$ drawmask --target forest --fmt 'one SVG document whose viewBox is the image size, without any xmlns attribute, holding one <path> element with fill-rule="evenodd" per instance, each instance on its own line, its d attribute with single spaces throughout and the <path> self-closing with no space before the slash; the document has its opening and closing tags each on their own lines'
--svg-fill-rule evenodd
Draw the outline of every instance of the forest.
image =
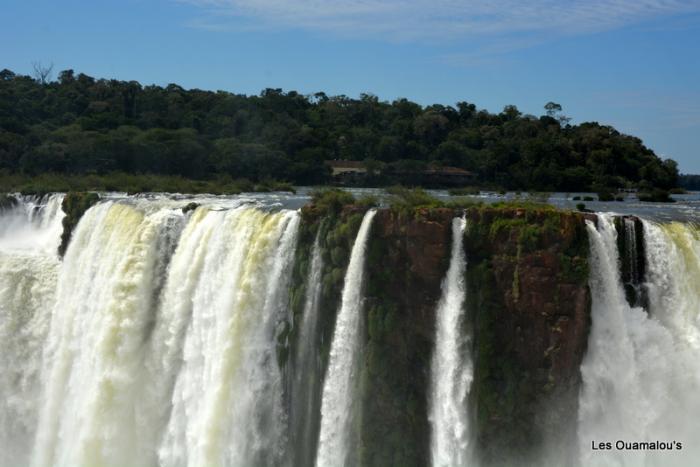
<svg viewBox="0 0 700 467">
<path fill-rule="evenodd" d="M 33 76 L 17 74 L 7 69 L 0 71 L 0 175 L 29 177 L 48 174 L 75 177 L 114 174 L 173 177 L 190 180 L 258 183 L 280 181 L 298 185 L 323 185 L 332 182 L 326 160 L 364 161 L 372 185 L 389 184 L 388 174 L 437 167 L 457 167 L 474 173 L 477 184 L 502 189 L 548 191 L 600 191 L 620 189 L 672 189 L 678 184 L 678 164 L 670 159 L 662 160 L 638 138 L 593 121 L 572 125 L 559 103 L 547 102 L 540 117 L 521 113 L 515 105 L 506 106 L 499 114 L 491 113 L 468 102 L 424 106 L 403 98 L 388 103 L 369 93 L 355 98 L 318 93 L 307 95 L 280 89 L 265 89 L 258 95 L 190 89 L 173 84 L 164 87 L 110 79 L 99 79 L 71 70 L 60 71 L 54 79 L 49 68 L 37 68 Z"/>
<path fill-rule="evenodd" d="M 679 186 L 687 190 L 691 190 L 695 191 L 700 190 L 700 175 L 696 174 L 685 174 L 679 176 L 678 182 Z"/>
</svg>

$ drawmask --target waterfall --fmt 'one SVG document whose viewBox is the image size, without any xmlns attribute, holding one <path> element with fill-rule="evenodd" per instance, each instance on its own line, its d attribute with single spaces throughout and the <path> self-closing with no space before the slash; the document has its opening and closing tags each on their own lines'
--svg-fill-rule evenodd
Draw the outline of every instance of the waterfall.
<svg viewBox="0 0 700 467">
<path fill-rule="evenodd" d="M 320 381 L 321 371 L 319 346 L 320 342 L 318 331 L 319 317 L 319 310 L 322 288 L 323 261 L 320 240 L 317 234 L 312 251 L 312 256 L 310 268 L 306 282 L 306 291 L 299 332 L 297 349 L 294 359 L 294 373 L 291 393 L 290 414 L 291 433 L 295 438 L 294 444 L 295 450 L 295 465 L 304 466 L 313 465 L 314 461 L 318 426 L 316 412 L 320 410 Z"/>
<path fill-rule="evenodd" d="M 276 198 L 268 203 L 246 197 L 197 198 L 198 207 L 182 211 L 191 200 L 161 196 L 105 198 L 86 211 L 75 228 L 62 261 L 56 254 L 63 228 L 62 195 L 3 197 L 0 217 L 0 467 L 187 466 L 279 467 L 337 467 L 355 465 L 372 454 L 360 454 L 369 418 L 360 419 L 362 401 L 376 394 L 361 394 L 360 374 L 377 378 L 359 365 L 372 357 L 363 349 L 365 269 L 385 264 L 365 264 L 375 210 L 366 212 L 352 247 L 347 271 L 324 263 L 322 247 L 328 241 L 319 233 L 312 246 L 300 212 L 282 208 Z M 700 230 L 691 224 L 654 222 L 599 213 L 597 223 L 587 221 L 591 300 L 591 328 L 581 369 L 576 456 L 581 466 L 687 466 L 700 458 L 700 258 Z M 433 467 L 478 465 L 472 442 L 479 435 L 467 409 L 473 374 L 470 325 L 465 308 L 467 285 L 464 235 L 467 220 L 450 216 L 452 233 L 450 260 L 435 313 L 436 329 L 416 325 L 422 358 L 410 362 L 411 382 L 430 380 L 417 390 L 428 400 L 388 411 L 404 410 L 413 423 L 420 457 L 430 454 Z M 327 368 L 322 367 L 321 329 L 336 316 Z M 618 450 L 615 443 L 658 442 L 675 450 Z M 325 288 L 344 276 L 340 303 L 327 303 Z M 393 251 L 423 246 L 397 235 L 384 244 Z M 394 313 L 382 324 L 391 331 L 406 314 Z M 381 391 L 404 391 L 398 378 L 391 386 L 367 385 Z M 424 321 L 432 315 L 433 294 L 426 294 Z M 642 300 L 628 300 L 626 286 L 633 284 Z M 382 426 L 376 443 L 397 435 Z M 392 460 L 401 464 L 414 459 L 399 453 Z M 382 404 L 374 404 L 378 412 L 372 421 L 385 416 Z M 592 449 L 599 443 L 613 443 L 610 450 Z M 393 452 L 387 452 L 378 462 L 390 463 Z M 380 394 L 376 401 L 404 400 Z M 293 271 L 306 271 L 306 277 L 295 277 Z M 396 346 L 414 344 L 397 338 Z M 304 295 L 289 297 L 290 288 Z M 444 259 L 432 254 L 435 265 Z M 382 221 L 382 240 L 388 224 Z M 380 271 L 388 275 L 408 271 Z"/>
<path fill-rule="evenodd" d="M 347 271 L 345 277 L 340 309 L 337 318 L 330 352 L 329 363 L 323 389 L 319 443 L 316 461 L 318 467 L 339 467 L 348 464 L 349 453 L 353 449 L 351 445 L 353 417 L 357 401 L 357 381 L 360 346 L 360 334 L 362 306 L 362 290 L 365 262 L 365 255 L 371 224 L 377 210 L 369 210 L 364 217 L 353 246 Z"/>
<path fill-rule="evenodd" d="M 276 357 L 276 333 L 279 322 L 285 314 L 282 309 L 286 301 L 287 284 L 299 219 L 295 212 L 269 214 L 256 210 L 242 208 L 229 212 L 196 212 L 193 220 L 216 225 L 208 240 L 208 249 L 201 260 L 201 272 L 190 296 L 191 306 L 189 322 L 181 323 L 182 316 L 169 316 L 186 329 L 184 334 L 166 322 L 164 332 L 177 331 L 168 337 L 169 344 L 180 347 L 182 363 L 175 382 L 171 401 L 172 410 L 158 454 L 160 466 L 194 465 L 233 465 L 237 466 L 284 465 L 285 455 L 284 414 L 282 410 L 282 383 Z M 165 286 L 182 287 L 180 283 L 174 282 Z"/>
<path fill-rule="evenodd" d="M 469 349 L 470 339 L 464 332 L 464 308 L 466 296 L 466 263 L 463 242 L 466 219 L 455 218 L 452 223 L 452 241 L 450 265 L 442 285 L 442 294 L 437 310 L 436 318 L 437 322 L 434 354 L 432 359 L 430 400 L 431 448 L 432 466 L 437 467 L 466 467 L 469 462 L 469 422 L 467 408 L 467 399 L 473 376 L 473 366 Z"/>
<path fill-rule="evenodd" d="M 16 196 L 17 203 L 9 209 L 0 210 L 0 250 L 19 252 L 35 255 L 52 256 L 58 247 L 62 230 L 62 220 L 65 215 L 61 208 L 64 195 L 56 194 L 43 197 L 31 196 Z"/>
<path fill-rule="evenodd" d="M 33 461 L 35 466 L 78 465 L 141 465 L 139 435 L 134 407 L 139 397 L 137 382 L 154 299 L 152 292 L 157 276 L 158 239 L 163 236 L 171 212 L 163 211 L 147 214 L 128 205 L 108 202 L 89 210 L 80 222 L 64 260 L 59 279 L 51 325 L 46 345 L 42 403 Z"/>
<path fill-rule="evenodd" d="M 54 298 L 60 263 L 56 254 L 61 232 L 61 222 L 64 216 L 61 207 L 63 195 L 53 195 L 49 197 L 18 197 L 18 202 L 9 209 L 0 210 L 0 375 L 0 458 L 0 466 L 15 466 L 28 465 L 31 442 L 37 427 L 39 389 L 41 385 L 42 350 L 49 329 L 50 311 Z"/>
<path fill-rule="evenodd" d="M 279 336 L 288 318 L 288 289 L 301 216 L 295 211 L 262 209 L 237 202 L 214 203 L 184 215 L 181 201 L 134 199 L 102 202 L 85 212 L 77 227 L 62 263 L 55 255 L 61 232 L 61 196 L 40 199 L 25 198 L 0 212 L 0 368 L 4 377 L 0 382 L 0 466 L 153 466 L 188 465 L 275 466 L 289 464 L 288 438 L 281 369 L 278 364 Z"/>
<path fill-rule="evenodd" d="M 611 216 L 599 214 L 599 226 L 588 223 L 590 245 L 590 284 L 593 298 L 592 325 L 587 354 L 582 365 L 583 386 L 579 401 L 579 448 L 582 465 L 662 466 L 671 465 L 692 465 L 697 456 L 700 431 L 700 405 L 696 396 L 700 387 L 698 323 L 700 244 L 697 233 L 692 227 L 676 224 L 664 227 L 645 222 L 645 232 L 650 295 L 649 315 L 641 307 L 631 307 L 626 300 L 619 272 L 619 253 L 616 247 L 616 233 Z M 618 450 L 615 445 L 619 442 L 681 442 L 684 450 L 675 452 Z M 592 442 L 612 442 L 613 450 L 592 450 Z"/>
</svg>

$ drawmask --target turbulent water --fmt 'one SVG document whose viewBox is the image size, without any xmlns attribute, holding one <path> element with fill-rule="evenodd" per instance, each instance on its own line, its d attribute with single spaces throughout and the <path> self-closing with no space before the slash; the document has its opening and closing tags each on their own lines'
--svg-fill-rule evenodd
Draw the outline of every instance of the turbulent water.
<svg viewBox="0 0 700 467">
<path fill-rule="evenodd" d="M 700 240 L 694 227 L 676 223 L 661 226 L 648 222 L 644 223 L 648 270 L 649 308 L 631 307 L 626 300 L 619 274 L 619 255 L 616 244 L 616 232 L 611 215 L 600 215 L 598 229 L 590 222 L 588 226 L 591 247 L 592 329 L 589 341 L 589 349 L 582 366 L 583 386 L 580 399 L 579 422 L 581 465 L 663 466 L 674 465 L 694 465 L 700 453 L 700 365 Z M 645 442 L 682 443 L 682 451 L 617 450 L 617 441 L 624 443 Z M 612 442 L 611 451 L 594 451 L 591 442 Z"/>
<path fill-rule="evenodd" d="M 26 196 L 15 208 L 0 213 L 0 375 L 0 466 L 19 466 L 28 464 L 32 441 L 37 425 L 41 383 L 42 351 L 49 329 L 60 265 L 55 253 L 59 243 L 64 214 L 60 208 L 63 196 L 58 195 L 45 200 Z"/>
<path fill-rule="evenodd" d="M 267 204 L 256 198 L 198 199 L 200 207 L 184 214 L 182 208 L 189 200 L 126 197 L 105 199 L 87 211 L 74 231 L 64 258 L 56 256 L 62 230 L 62 195 L 21 198 L 0 212 L 0 466 L 145 466 L 301 466 L 335 467 L 359 465 L 359 404 L 364 396 L 358 382 L 363 360 L 365 271 L 370 266 L 366 255 L 376 210 L 367 211 L 355 239 L 346 271 L 330 271 L 344 281 L 340 302 L 328 310 L 322 306 L 325 271 L 323 241 L 318 235 L 306 258 L 300 257 L 301 214 L 273 199 Z M 623 222 L 626 250 L 622 253 L 613 215 L 601 213 L 596 224 L 588 222 L 592 327 L 583 364 L 578 416 L 570 414 L 578 429 L 578 442 L 570 454 L 582 466 L 688 466 L 700 459 L 700 233 L 691 223 Z M 431 368 L 416 369 L 430 374 L 426 393 L 430 433 L 428 458 L 433 466 L 479 466 L 473 442 L 477 434 L 469 422 L 478 418 L 468 404 L 473 371 L 471 329 L 464 306 L 471 291 L 466 284 L 465 219 L 453 219 L 449 264 L 436 308 Z M 301 317 L 291 317 L 291 290 L 296 261 L 308 261 L 300 305 Z M 682 443 L 682 451 L 617 450 L 617 442 Z M 642 300 L 630 301 L 620 270 L 625 269 Z M 321 342 L 322 319 L 335 324 L 331 342 Z M 592 450 L 591 443 L 613 443 L 611 450 Z M 629 258 L 644 254 L 644 270 Z M 295 333 L 294 346 L 289 350 L 289 330 Z"/>
<path fill-rule="evenodd" d="M 299 223 L 298 212 L 281 210 L 273 212 L 248 205 L 204 208 L 185 215 L 177 204 L 139 201 L 103 202 L 86 212 L 74 234 L 64 260 L 60 263 L 55 253 L 61 230 L 60 197 L 52 198 L 39 207 L 25 200 L 3 217 L 0 245 L 0 295 L 2 366 L 0 425 L 0 465 L 75 466 L 283 465 L 288 457 L 282 377 L 277 358 L 277 331 L 287 316 L 287 292 Z"/>
<path fill-rule="evenodd" d="M 473 376 L 470 341 L 465 331 L 464 309 L 466 297 L 466 262 L 463 245 L 466 220 L 457 218 L 452 221 L 452 244 L 450 265 L 445 279 L 442 285 L 442 296 L 437 309 L 436 346 L 432 360 L 430 403 L 430 419 L 432 432 L 431 443 L 432 466 L 437 467 L 467 467 L 469 463 L 469 424 L 467 398 Z"/>
</svg>

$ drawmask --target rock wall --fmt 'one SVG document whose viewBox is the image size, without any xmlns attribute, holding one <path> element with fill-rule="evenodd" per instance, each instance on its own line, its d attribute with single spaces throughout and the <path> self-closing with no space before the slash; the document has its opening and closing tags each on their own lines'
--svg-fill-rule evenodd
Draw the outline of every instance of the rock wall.
<svg viewBox="0 0 700 467">
<path fill-rule="evenodd" d="M 615 225 L 617 233 L 617 242 L 620 259 L 620 275 L 628 303 L 632 306 L 648 307 L 648 292 L 645 287 L 646 271 L 646 261 L 644 231 L 642 220 L 634 216 L 620 216 L 615 218 Z"/>
<path fill-rule="evenodd" d="M 563 465 L 574 441 L 578 394 L 581 378 L 579 367 L 585 352 L 590 324 L 590 292 L 588 286 L 588 242 L 583 215 L 544 209 L 497 209 L 483 208 L 468 211 L 468 229 L 465 247 L 468 264 L 468 310 L 474 337 L 475 374 L 471 394 L 471 401 L 476 420 L 476 449 L 482 465 L 501 465 L 515 461 L 520 465 L 537 465 L 545 451 L 555 457 L 554 462 Z"/>
<path fill-rule="evenodd" d="M 440 295 L 441 282 L 448 266 L 451 240 L 451 221 L 456 212 L 449 209 L 423 209 L 410 213 L 382 210 L 376 215 L 367 258 L 368 268 L 365 311 L 366 315 L 365 350 L 362 386 L 363 402 L 360 432 L 361 436 L 360 453 L 363 466 L 418 466 L 429 465 L 430 456 L 429 447 L 428 399 L 431 353 L 434 346 L 435 312 Z"/>
<path fill-rule="evenodd" d="M 405 210 L 380 209 L 374 221 L 368 249 L 361 378 L 362 405 L 358 422 L 360 466 L 421 466 L 430 465 L 430 428 L 428 418 L 428 396 L 431 359 L 435 333 L 435 314 L 450 256 L 452 218 L 464 215 L 469 219 L 464 245 L 467 258 L 467 331 L 473 335 L 475 371 L 470 401 L 474 422 L 474 438 L 479 465 L 501 465 L 512 462 L 538 464 L 543 452 L 555 453 L 555 462 L 564 463 L 574 441 L 581 362 L 586 349 L 590 322 L 590 294 L 588 286 L 588 241 L 585 226 L 586 215 L 539 208 L 524 209 L 477 207 L 465 210 L 445 208 Z M 347 207 L 324 227 L 327 265 L 325 313 L 335 312 L 352 236 L 363 209 Z M 324 336 L 332 335 L 332 320 L 326 322 Z M 326 356 L 328 342 L 319 351 Z"/>
<path fill-rule="evenodd" d="M 467 259 L 467 330 L 473 337 L 474 380 L 469 400 L 478 465 L 539 465 L 545 452 L 554 454 L 547 460 L 554 465 L 566 465 L 574 441 L 581 363 L 589 337 L 591 300 L 588 285 L 588 240 L 584 222 L 596 216 L 544 208 L 478 207 L 465 209 L 437 208 L 380 209 L 374 220 L 368 246 L 360 380 L 362 398 L 357 423 L 359 464 L 365 466 L 424 466 L 430 464 L 430 429 L 428 417 L 428 391 L 436 322 L 435 314 L 450 256 L 452 218 L 466 215 L 465 252 Z M 290 322 L 278 334 L 278 358 L 285 372 L 288 392 L 313 390 L 313 403 L 319 410 L 322 384 L 347 263 L 359 225 L 368 206 L 335 204 L 322 208 L 311 205 L 304 208 L 290 293 Z M 314 239 L 319 238 L 324 263 L 317 343 L 318 366 L 308 375 L 312 382 L 296 389 L 291 378 L 300 362 L 293 361 Z M 66 213 L 62 253 L 79 218 L 99 198 L 88 194 L 68 194 L 62 207 Z M 316 447 L 314 439 L 292 439 L 295 466 L 312 463 Z M 313 433 L 318 431 L 318 419 L 290 420 L 290 424 Z"/>
<path fill-rule="evenodd" d="M 68 192 L 64 198 L 62 204 L 62 209 L 66 215 L 63 219 L 62 223 L 63 227 L 63 231 L 61 237 L 61 242 L 58 249 L 58 255 L 62 258 L 68 247 L 72 234 L 73 230 L 77 225 L 80 219 L 85 212 L 99 201 L 99 195 L 95 193 L 85 192 Z"/>
</svg>

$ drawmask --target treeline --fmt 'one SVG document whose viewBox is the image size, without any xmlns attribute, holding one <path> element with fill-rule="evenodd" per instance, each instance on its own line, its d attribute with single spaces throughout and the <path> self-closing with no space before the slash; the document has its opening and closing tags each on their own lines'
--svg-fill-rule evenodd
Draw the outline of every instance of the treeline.
<svg viewBox="0 0 700 467">
<path fill-rule="evenodd" d="M 687 190 L 700 191 L 700 175 L 694 174 L 684 174 L 679 176 L 679 181 L 678 183 L 680 187 Z"/>
<path fill-rule="evenodd" d="M 282 180 L 301 185 L 323 184 L 330 181 L 330 172 L 323 161 L 337 159 L 364 161 L 373 173 L 380 174 L 388 168 L 407 167 L 414 170 L 430 166 L 454 166 L 476 173 L 478 182 L 510 189 L 549 191 L 583 191 L 619 188 L 671 188 L 677 185 L 678 170 L 675 161 L 659 159 L 641 140 L 597 123 L 569 124 L 559 105 L 549 102 L 544 116 L 523 115 L 515 106 L 509 106 L 495 115 L 464 101 L 455 106 L 433 105 L 425 107 L 402 98 L 388 103 L 366 93 L 356 100 L 346 96 L 308 95 L 268 88 L 258 96 L 184 89 L 174 83 L 164 87 L 124 81 L 97 79 L 68 69 L 59 73 L 55 81 L 45 75 L 30 77 L 4 70 L 0 72 L 0 170 L 10 173 L 104 174 L 114 172 L 179 176 L 197 180 L 224 176 L 256 182 L 268 179 Z"/>
</svg>

